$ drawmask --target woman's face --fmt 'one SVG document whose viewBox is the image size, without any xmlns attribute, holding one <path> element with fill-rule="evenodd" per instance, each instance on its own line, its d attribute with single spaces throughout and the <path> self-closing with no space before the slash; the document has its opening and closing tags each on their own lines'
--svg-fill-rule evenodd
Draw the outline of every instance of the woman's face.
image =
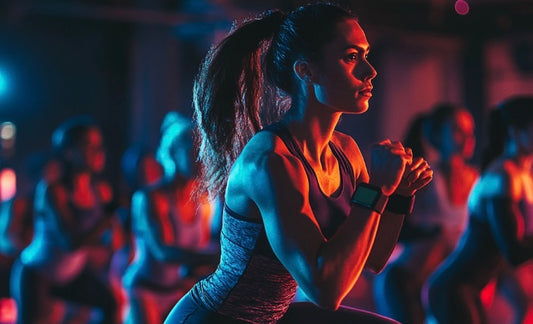
<svg viewBox="0 0 533 324">
<path fill-rule="evenodd" d="M 465 159 L 470 159 L 473 155 L 475 147 L 474 124 L 473 118 L 469 112 L 465 110 L 461 110 L 451 117 L 443 126 L 441 137 L 441 149 L 446 156 L 459 155 Z"/>
<path fill-rule="evenodd" d="M 82 163 L 86 164 L 85 165 L 91 172 L 96 173 L 102 172 L 105 166 L 106 156 L 105 151 L 103 145 L 103 141 L 101 132 L 96 128 L 90 128 L 87 132 L 79 150 L 81 154 Z"/>
<path fill-rule="evenodd" d="M 350 113 L 363 113 L 368 109 L 372 88 L 371 80 L 378 74 L 367 60 L 369 45 L 364 32 L 356 21 L 351 18 L 338 23 L 335 38 L 324 46 L 321 60 L 315 64 L 317 75 L 312 77 L 316 97 L 319 102 L 341 112 Z"/>
<path fill-rule="evenodd" d="M 521 148 L 521 149 L 524 153 L 528 155 L 532 155 L 533 153 L 533 122 L 530 122 L 526 128 L 525 129 L 517 130 L 517 139 Z"/>
<path fill-rule="evenodd" d="M 195 146 L 192 139 L 192 131 L 190 131 L 185 134 L 183 134 L 175 138 L 171 150 L 171 155 L 174 162 L 176 166 L 177 172 L 183 175 L 188 177 L 192 177 L 196 176 L 197 172 L 197 165 L 196 161 L 197 153 Z"/>
<path fill-rule="evenodd" d="M 147 153 L 141 160 L 138 167 L 139 167 L 138 171 L 140 174 L 140 182 L 142 186 L 146 185 L 150 185 L 155 183 L 162 178 L 163 174 L 163 170 L 161 165 L 153 155 Z"/>
</svg>

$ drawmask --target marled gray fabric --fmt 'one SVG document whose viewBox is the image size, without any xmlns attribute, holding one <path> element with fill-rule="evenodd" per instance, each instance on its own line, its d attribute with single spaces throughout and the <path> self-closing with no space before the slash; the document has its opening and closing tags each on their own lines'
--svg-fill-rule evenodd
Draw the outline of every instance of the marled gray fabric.
<svg viewBox="0 0 533 324">
<path fill-rule="evenodd" d="M 272 252 L 264 234 L 263 224 L 246 221 L 236 218 L 239 217 L 226 206 L 224 213 L 221 237 L 222 252 L 220 264 L 217 269 L 212 275 L 196 284 L 191 292 L 194 298 L 213 311 L 223 315 L 237 319 L 251 321 L 255 323 L 269 323 L 276 322 L 286 311 L 296 292 L 296 283 L 292 277 L 277 259 Z"/>
</svg>

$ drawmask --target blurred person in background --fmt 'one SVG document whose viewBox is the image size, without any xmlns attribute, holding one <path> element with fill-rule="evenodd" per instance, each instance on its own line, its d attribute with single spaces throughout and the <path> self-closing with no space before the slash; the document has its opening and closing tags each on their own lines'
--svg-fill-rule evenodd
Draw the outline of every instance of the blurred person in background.
<svg viewBox="0 0 533 324">
<path fill-rule="evenodd" d="M 466 225 L 468 215 L 466 202 L 471 189 L 478 176 L 478 170 L 467 162 L 473 157 L 475 143 L 474 134 L 474 121 L 472 115 L 462 106 L 450 104 L 441 104 L 436 106 L 427 114 L 422 115 L 415 119 L 407 133 L 404 145 L 413 148 L 413 155 L 432 159 L 433 181 L 417 194 L 417 204 L 412 214 L 407 217 L 400 236 L 399 254 L 374 281 L 374 292 L 376 307 L 380 313 L 393 318 L 403 323 L 423 324 L 426 317 L 421 298 L 422 287 L 428 277 L 443 260 L 449 255 L 456 245 Z M 434 159 L 428 154 L 435 154 Z"/>
<path fill-rule="evenodd" d="M 131 226 L 131 199 L 134 192 L 148 186 L 153 185 L 162 179 L 163 171 L 161 164 L 157 160 L 153 151 L 144 146 L 134 144 L 127 148 L 123 154 L 120 163 L 122 175 L 122 180 L 119 194 L 120 198 L 119 206 L 116 211 L 117 217 L 120 222 L 124 238 L 123 243 L 114 253 L 110 265 L 110 283 L 118 299 L 120 313 L 124 315 L 127 305 L 127 298 L 126 293 L 123 287 L 122 280 L 125 270 L 133 259 L 134 255 L 134 239 Z"/>
<path fill-rule="evenodd" d="M 94 120 L 85 116 L 77 116 L 63 122 L 52 134 L 52 145 L 61 164 L 61 176 L 52 181 L 40 181 L 35 191 L 34 214 L 34 235 L 32 241 L 21 253 L 12 270 L 11 286 L 12 296 L 16 300 L 18 311 L 17 323 L 53 323 L 62 320 L 66 314 L 57 312 L 54 302 L 58 300 L 67 303 L 67 312 L 74 303 L 98 309 L 102 323 L 117 323 L 116 303 L 112 293 L 99 274 L 94 272 L 89 265 L 90 256 L 93 248 L 99 248 L 112 227 L 112 213 L 106 208 L 113 202 L 113 193 L 109 183 L 98 178 L 105 165 L 105 156 L 102 134 Z"/>
<path fill-rule="evenodd" d="M 427 286 L 427 309 L 431 320 L 440 323 L 488 323 L 489 319 L 481 299 L 481 292 L 488 283 L 510 267 L 515 267 L 533 258 L 533 177 L 531 170 L 533 159 L 533 96 L 511 97 L 491 111 L 488 132 L 489 138 L 482 165 L 482 175 L 473 188 L 468 201 L 469 220 L 465 232 L 455 250 L 429 278 Z"/>
<path fill-rule="evenodd" d="M 34 227 L 33 206 L 35 187 L 40 178 L 49 183 L 54 181 L 60 176 L 60 169 L 59 162 L 48 153 L 43 151 L 31 153 L 15 171 L 16 177 L 16 192 L 13 197 L 2 201 L 0 207 L 0 322 L 5 321 L 9 322 L 11 318 L 16 318 L 16 306 L 14 301 L 11 297 L 10 288 L 10 276 L 13 264 L 21 252 L 32 240 Z"/>
<path fill-rule="evenodd" d="M 211 223 L 219 210 L 216 204 L 209 201 L 205 195 L 193 195 L 199 183 L 197 179 L 197 151 L 193 142 L 192 123 L 188 118 L 176 112 L 169 112 L 162 122 L 160 143 L 155 156 L 163 167 L 164 173 L 162 181 L 143 188 L 134 193 L 131 206 L 132 228 L 134 240 L 134 259 L 125 272 L 123 282 L 127 295 L 129 305 L 125 319 L 125 323 L 161 324 L 177 301 L 201 278 L 214 270 L 219 258 L 219 248 L 211 238 Z"/>
</svg>

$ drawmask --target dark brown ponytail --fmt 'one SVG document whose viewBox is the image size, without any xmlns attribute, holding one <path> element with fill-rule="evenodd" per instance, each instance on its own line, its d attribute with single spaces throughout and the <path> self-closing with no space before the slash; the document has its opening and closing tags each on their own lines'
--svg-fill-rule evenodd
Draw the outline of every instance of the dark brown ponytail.
<svg viewBox="0 0 533 324">
<path fill-rule="evenodd" d="M 262 54 L 268 43 L 283 21 L 284 15 L 281 11 L 271 11 L 262 17 L 248 21 L 236 28 L 219 44 L 211 49 L 205 59 L 195 80 L 193 97 L 194 111 L 195 118 L 198 125 L 199 157 L 203 165 L 202 177 L 212 198 L 217 196 L 224 190 L 229 169 L 250 138 L 262 128 L 262 121 L 260 117 L 260 107 L 265 96 L 262 67 Z"/>
</svg>

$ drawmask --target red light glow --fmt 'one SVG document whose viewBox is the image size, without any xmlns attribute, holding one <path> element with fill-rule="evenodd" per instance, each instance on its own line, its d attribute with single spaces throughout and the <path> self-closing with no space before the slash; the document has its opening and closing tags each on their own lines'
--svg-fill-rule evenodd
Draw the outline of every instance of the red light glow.
<svg viewBox="0 0 533 324">
<path fill-rule="evenodd" d="M 9 168 L 6 168 L 0 171 L 0 200 L 5 201 L 11 199 L 15 195 L 16 191 L 16 176 L 15 171 Z"/>
<path fill-rule="evenodd" d="M 17 318 L 17 312 L 16 303 L 14 299 L 8 298 L 0 298 L 0 323 L 15 323 Z"/>
<path fill-rule="evenodd" d="M 467 2 L 463 0 L 457 0 L 455 3 L 455 10 L 457 14 L 461 15 L 465 15 L 469 13 L 469 6 Z"/>
</svg>

